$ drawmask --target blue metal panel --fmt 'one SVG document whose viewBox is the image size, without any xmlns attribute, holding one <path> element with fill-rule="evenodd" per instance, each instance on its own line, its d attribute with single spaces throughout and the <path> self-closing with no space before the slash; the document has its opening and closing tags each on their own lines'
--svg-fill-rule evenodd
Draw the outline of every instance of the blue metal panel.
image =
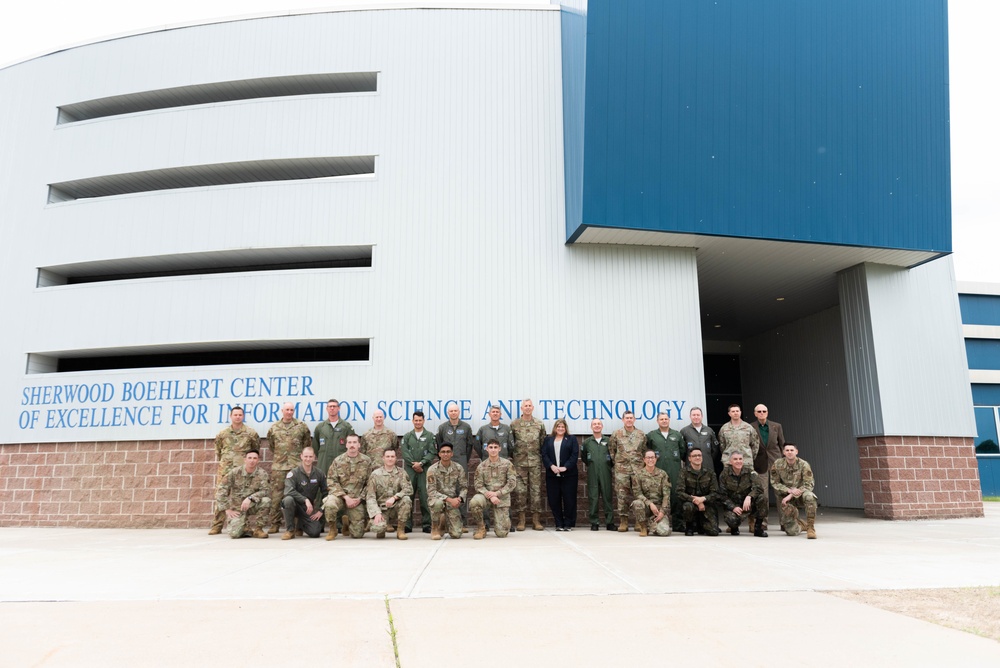
<svg viewBox="0 0 1000 668">
<path fill-rule="evenodd" d="M 1000 385 L 994 384 L 972 384 L 972 388 L 973 402 L 975 406 L 1000 406 Z"/>
<path fill-rule="evenodd" d="M 977 455 L 977 459 L 982 493 L 983 496 L 1000 496 L 1000 455 Z"/>
<path fill-rule="evenodd" d="M 963 324 L 976 325 L 1000 325 L 1000 296 L 990 295 L 959 294 L 959 300 Z"/>
<path fill-rule="evenodd" d="M 770 0 L 591 0 L 588 9 L 583 200 L 581 218 L 567 218 L 567 236 L 571 241 L 587 226 L 694 233 L 948 252 L 951 248 L 946 0 L 812 0 L 805 2 Z"/>
<path fill-rule="evenodd" d="M 986 339 L 966 339 L 965 342 L 969 369 L 1000 370 L 1000 340 Z"/>
</svg>

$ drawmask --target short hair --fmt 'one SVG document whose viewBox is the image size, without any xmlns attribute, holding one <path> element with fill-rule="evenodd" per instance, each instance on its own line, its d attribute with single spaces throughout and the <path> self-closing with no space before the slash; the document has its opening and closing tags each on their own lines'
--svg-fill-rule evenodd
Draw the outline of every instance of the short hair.
<svg viewBox="0 0 1000 668">
<path fill-rule="evenodd" d="M 361 440 L 359 435 L 355 433 L 351 433 L 353 434 L 348 434 L 345 439 L 345 442 L 353 437 L 354 438 L 356 438 L 360 443 L 360 439 Z"/>
<path fill-rule="evenodd" d="M 425 416 L 423 411 L 421 410 L 415 410 L 412 414 L 411 418 L 419 416 L 419 417 L 424 418 Z"/>
<path fill-rule="evenodd" d="M 306 449 L 312 450 L 315 455 L 315 448 L 311 445 L 307 445 L 302 448 L 302 453 L 304 453 Z"/>
<path fill-rule="evenodd" d="M 497 444 L 495 445 L 500 446 L 500 443 L 496 438 L 492 438 L 494 439 L 490 439 L 487 443 L 487 447 L 489 445 Z"/>
<path fill-rule="evenodd" d="M 234 411 L 238 410 L 244 413 L 245 415 L 245 411 L 242 406 L 236 405 L 231 408 L 230 413 L 231 415 Z"/>
<path fill-rule="evenodd" d="M 332 403 L 336 403 L 339 405 L 340 401 L 334 398 L 330 398 L 329 400 L 328 398 L 327 404 Z"/>
<path fill-rule="evenodd" d="M 244 456 L 246 457 L 247 455 L 252 454 L 256 454 L 259 458 L 260 454 L 260 453 L 259 449 L 255 448 L 252 448 L 248 449 Z"/>
<path fill-rule="evenodd" d="M 498 405 L 490 405 L 488 409 L 488 411 L 496 410 L 500 411 L 502 410 L 500 406 Z"/>
<path fill-rule="evenodd" d="M 700 412 L 704 413 L 703 409 L 701 407 L 695 406 L 689 410 L 689 416 L 692 411 L 698 410 Z"/>
<path fill-rule="evenodd" d="M 646 449 L 643 455 L 643 459 L 647 455 L 651 453 L 658 459 L 659 458 L 659 454 L 654 450 L 650 449 Z"/>
<path fill-rule="evenodd" d="M 702 451 L 698 448 L 692 448 L 689 452 L 688 456 L 690 457 L 696 454 L 702 457 L 703 457 L 703 455 Z"/>
<path fill-rule="evenodd" d="M 657 419 L 661 416 L 665 416 L 669 419 L 671 418 L 670 413 L 665 411 L 661 411 L 657 413 L 656 417 Z"/>
<path fill-rule="evenodd" d="M 740 404 L 736 403 L 731 403 L 727 408 L 727 412 L 733 408 L 737 408 L 741 410 L 742 411 Z"/>
<path fill-rule="evenodd" d="M 627 410 L 622 413 L 622 417 L 623 417 L 627 415 L 633 415 L 634 418 L 634 412 L 630 410 Z"/>
</svg>

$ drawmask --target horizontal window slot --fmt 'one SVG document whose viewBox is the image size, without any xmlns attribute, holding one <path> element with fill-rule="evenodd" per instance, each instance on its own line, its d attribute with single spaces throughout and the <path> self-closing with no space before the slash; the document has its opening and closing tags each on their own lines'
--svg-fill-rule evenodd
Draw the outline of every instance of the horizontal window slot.
<svg viewBox="0 0 1000 668">
<path fill-rule="evenodd" d="M 105 260 L 44 267 L 38 269 L 37 287 L 44 287 L 151 278 L 303 269 L 368 268 L 372 266 L 372 246 L 261 248 Z"/>
<path fill-rule="evenodd" d="M 70 351 L 59 353 L 32 353 L 28 355 L 27 373 L 66 373 L 70 372 L 208 366 L 333 362 L 366 362 L 370 360 L 369 340 L 351 340 L 229 342 L 222 344 L 186 344 L 182 346 L 165 346 L 94 351 Z"/>
<path fill-rule="evenodd" d="M 49 184 L 49 203 L 53 203 L 144 192 L 151 192 L 185 188 L 325 178 L 354 175 L 372 175 L 375 171 L 375 156 L 350 156 L 248 161 L 197 165 L 100 176 Z"/>
<path fill-rule="evenodd" d="M 60 106 L 57 123 L 64 124 L 139 112 L 214 103 L 292 96 L 373 92 L 377 91 L 377 72 L 352 72 L 268 77 L 175 87 L 111 96 Z"/>
</svg>

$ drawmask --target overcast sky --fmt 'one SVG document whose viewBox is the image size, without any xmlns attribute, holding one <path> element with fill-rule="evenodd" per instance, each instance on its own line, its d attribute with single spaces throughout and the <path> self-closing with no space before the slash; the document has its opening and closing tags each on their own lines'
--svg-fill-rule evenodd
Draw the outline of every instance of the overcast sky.
<svg viewBox="0 0 1000 668">
<path fill-rule="evenodd" d="M 996 35 L 1000 22 L 1000 0 L 949 0 L 950 43 L 953 223 L 956 276 L 960 281 L 1000 282 L 1000 263 L 996 249 L 1000 247 L 1000 135 L 996 100 L 999 95 L 996 81 L 1000 70 L 1000 40 Z M 69 46 L 120 34 L 228 17 L 280 13 L 338 7 L 393 3 L 373 0 L 329 0 L 317 3 L 288 0 L 173 0 L 161 4 L 118 0 L 16 0 L 8 3 L 0 27 L 0 67 Z M 549 4 L 544 0 L 487 0 L 489 4 Z M 455 0 L 435 0 L 427 5 L 469 4 Z"/>
</svg>

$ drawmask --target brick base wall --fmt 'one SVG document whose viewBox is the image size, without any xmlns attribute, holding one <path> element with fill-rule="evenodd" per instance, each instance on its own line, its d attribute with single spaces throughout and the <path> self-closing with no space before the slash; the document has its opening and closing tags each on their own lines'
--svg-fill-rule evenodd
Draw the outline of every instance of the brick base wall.
<svg viewBox="0 0 1000 668">
<path fill-rule="evenodd" d="M 955 437 L 881 436 L 858 439 L 865 515 L 872 518 L 900 520 L 939 518 L 983 517 L 983 507 L 977 462 L 972 438 Z"/>
<path fill-rule="evenodd" d="M 211 525 L 217 467 L 213 440 L 0 444 L 0 526 L 62 526 L 104 528 L 207 528 Z M 585 479 L 582 474 L 578 502 L 578 526 L 588 526 Z M 263 448 L 263 467 L 270 469 L 270 449 Z M 545 511 L 542 521 L 552 527 L 551 514 Z M 415 525 L 419 524 L 419 502 L 414 509 Z M 542 497 L 545 508 L 544 475 Z M 476 469 L 473 464 L 469 480 Z"/>
</svg>

